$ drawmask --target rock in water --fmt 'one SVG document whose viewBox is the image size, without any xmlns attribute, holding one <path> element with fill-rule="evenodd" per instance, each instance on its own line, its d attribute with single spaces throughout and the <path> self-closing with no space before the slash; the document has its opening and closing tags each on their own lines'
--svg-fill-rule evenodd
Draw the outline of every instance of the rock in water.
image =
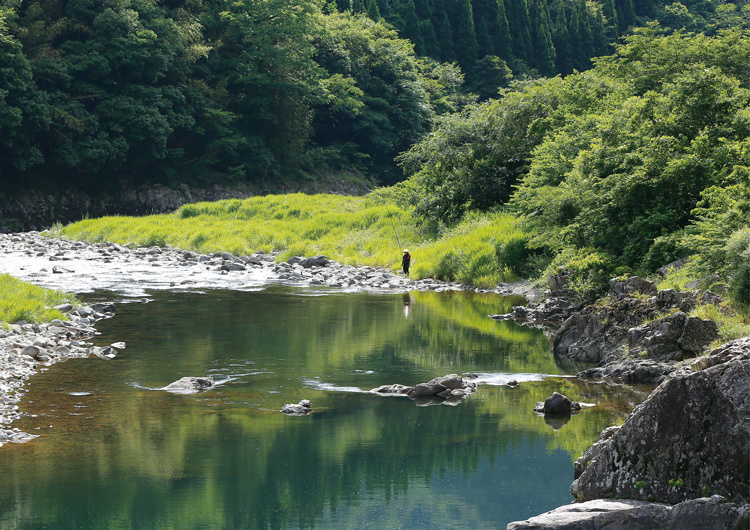
<svg viewBox="0 0 750 530">
<path fill-rule="evenodd" d="M 579 500 L 617 497 L 675 503 L 716 493 L 739 503 L 750 503 L 750 453 L 747 446 L 750 439 L 750 338 L 743 338 L 726 344 L 686 369 L 676 371 L 651 394 L 648 399 L 635 409 L 623 426 L 610 439 L 595 445 L 578 460 L 577 466 L 582 472 L 571 486 L 571 492 Z"/>
<path fill-rule="evenodd" d="M 295 404 L 285 404 L 281 410 L 284 414 L 296 416 L 309 414 L 312 410 L 311 401 L 302 399 L 299 403 Z"/>
<path fill-rule="evenodd" d="M 213 379 L 209 377 L 184 377 L 162 388 L 162 390 L 177 393 L 195 393 L 213 387 L 215 383 Z"/>
<path fill-rule="evenodd" d="M 620 530 L 634 529 L 643 530 L 662 530 L 666 529 L 683 530 L 740 530 L 750 523 L 750 513 L 743 508 L 727 502 L 719 495 L 711 497 L 687 501 L 676 506 L 632 500 L 597 500 L 564 506 L 527 520 L 508 524 L 507 530 L 533 529 L 538 530 L 597 530 L 601 529 Z"/>
<path fill-rule="evenodd" d="M 582 408 L 580 404 L 569 399 L 568 397 L 557 392 L 553 392 L 553 394 L 543 402 L 538 402 L 534 408 L 535 412 L 546 415 L 551 414 L 569 414 L 574 411 L 578 411 Z"/>
</svg>

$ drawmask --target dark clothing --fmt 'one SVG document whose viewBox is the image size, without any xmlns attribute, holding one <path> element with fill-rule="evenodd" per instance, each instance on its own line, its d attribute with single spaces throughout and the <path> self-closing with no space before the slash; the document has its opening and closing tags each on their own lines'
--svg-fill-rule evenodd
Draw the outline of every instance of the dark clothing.
<svg viewBox="0 0 750 530">
<path fill-rule="evenodd" d="M 409 275 L 409 269 L 410 265 L 411 257 L 409 253 L 404 253 L 402 260 L 402 265 L 403 271 L 405 275 Z"/>
</svg>

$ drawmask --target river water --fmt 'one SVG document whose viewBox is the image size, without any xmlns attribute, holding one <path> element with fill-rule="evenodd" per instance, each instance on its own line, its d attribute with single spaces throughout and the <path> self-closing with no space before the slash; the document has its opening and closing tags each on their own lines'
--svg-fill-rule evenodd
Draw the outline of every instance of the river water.
<svg viewBox="0 0 750 530">
<path fill-rule="evenodd" d="M 86 296 L 91 300 L 118 298 L 116 318 L 98 322 L 96 344 L 128 343 L 114 361 L 74 360 L 52 366 L 29 380 L 21 407 L 26 416 L 12 426 L 41 436 L 27 444 L 0 449 L 0 528 L 499 528 L 570 502 L 573 461 L 597 438 L 601 430 L 620 421 L 647 395 L 630 387 L 581 382 L 570 376 L 580 367 L 558 365 L 549 352 L 549 340 L 542 331 L 488 318 L 489 314 L 506 312 L 519 299 L 462 292 L 413 292 L 409 294 L 344 293 L 274 285 L 247 290 L 148 291 L 149 304 L 100 290 Z M 366 391 L 387 383 L 416 384 L 447 373 L 478 374 L 479 391 L 455 406 L 419 404 L 406 397 L 383 397 Z M 590 405 L 568 420 L 546 421 L 531 409 L 555 390 Z M 221 382 L 216 388 L 194 395 L 177 395 L 157 389 L 182 377 L 208 375 Z M 279 412 L 283 404 L 310 399 L 314 413 L 291 418 Z M 515 389 L 506 384 L 511 378 L 521 383 Z"/>
</svg>

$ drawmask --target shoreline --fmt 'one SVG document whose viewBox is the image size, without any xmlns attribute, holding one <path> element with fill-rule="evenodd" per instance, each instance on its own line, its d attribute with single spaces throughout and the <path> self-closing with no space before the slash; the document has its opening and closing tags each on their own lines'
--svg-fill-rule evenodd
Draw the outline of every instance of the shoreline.
<svg viewBox="0 0 750 530">
<path fill-rule="evenodd" d="M 245 256 L 234 256 L 223 251 L 205 255 L 166 246 L 139 247 L 112 243 L 89 243 L 42 236 L 39 232 L 0 234 L 0 272 L 39 286 L 77 294 L 110 291 L 124 297 L 147 299 L 147 290 L 189 290 L 212 289 L 252 290 L 275 284 L 328 289 L 332 292 L 404 293 L 411 291 L 463 291 L 524 296 L 532 290 L 527 282 L 500 285 L 493 289 L 482 289 L 457 283 L 430 279 L 414 280 L 380 267 L 342 265 L 334 261 L 318 260 L 319 265 L 307 264 L 301 256 L 277 264 L 274 255 L 259 252 Z M 105 360 L 112 359 L 126 344 L 122 342 L 100 348 L 89 342 L 96 334 L 96 321 L 115 316 L 114 303 L 96 303 L 81 308 L 66 308 L 68 320 L 54 320 L 44 323 L 10 322 L 7 329 L 0 328 L 0 447 L 7 443 L 24 443 L 37 437 L 10 426 L 21 415 L 17 403 L 23 399 L 25 382 L 33 375 L 53 364 L 73 358 L 98 357 Z"/>
</svg>

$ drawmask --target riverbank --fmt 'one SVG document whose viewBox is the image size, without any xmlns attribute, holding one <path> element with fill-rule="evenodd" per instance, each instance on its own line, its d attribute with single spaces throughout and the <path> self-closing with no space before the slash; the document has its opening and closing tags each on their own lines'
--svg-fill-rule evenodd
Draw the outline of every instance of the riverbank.
<svg viewBox="0 0 750 530">
<path fill-rule="evenodd" d="M 577 502 L 530 519 L 509 524 L 508 529 L 534 528 L 551 530 L 614 527 L 621 528 L 750 529 L 750 452 L 746 441 L 750 438 L 750 338 L 745 336 L 711 348 L 739 331 L 723 329 L 727 324 L 699 317 L 707 306 L 718 313 L 724 299 L 710 291 L 679 292 L 669 289 L 659 291 L 653 283 L 637 277 L 611 280 L 609 295 L 586 307 L 574 305 L 559 279 L 551 282 L 562 286 L 541 304 L 516 308 L 508 315 L 494 315 L 498 319 L 512 319 L 532 325 L 553 328 L 552 352 L 557 358 L 596 363 L 600 366 L 577 373 L 579 379 L 607 380 L 627 384 L 659 384 L 644 403 L 635 408 L 623 426 L 605 429 L 599 440 L 575 462 L 575 480 L 570 489 Z"/>
<path fill-rule="evenodd" d="M 113 243 L 86 244 L 81 242 L 43 236 L 37 232 L 0 234 L 0 272 L 46 288 L 75 293 L 107 291 L 142 302 L 148 302 L 148 290 L 189 290 L 216 289 L 253 290 L 268 284 L 278 283 L 315 289 L 354 292 L 462 291 L 469 289 L 479 292 L 525 295 L 532 287 L 526 283 L 504 284 L 491 290 L 481 289 L 455 282 L 444 282 L 432 279 L 413 280 L 400 273 L 379 267 L 361 267 L 345 266 L 321 256 L 308 258 L 294 257 L 284 262 L 277 262 L 275 255 L 258 252 L 249 255 L 235 256 L 227 252 L 200 254 L 167 246 L 140 247 Z M 55 319 L 47 323 L 10 322 L 5 329 L 0 329 L 0 443 L 21 443 L 31 440 L 34 436 L 9 427 L 19 416 L 17 403 L 22 399 L 24 384 L 32 375 L 56 363 L 73 358 L 97 357 L 110 360 L 125 343 L 120 342 L 104 348 L 93 346 L 89 340 L 96 335 L 95 322 L 114 316 L 115 308 L 112 303 L 99 303 L 78 308 L 64 307 L 68 320 Z"/>
<path fill-rule="evenodd" d="M 260 252 L 239 256 L 226 253 L 200 254 L 171 247 L 140 247 L 110 243 L 89 244 L 45 237 L 37 233 L 0 235 L 0 252 L 3 256 L 2 267 L 16 269 L 15 274 L 41 285 L 80 292 L 110 290 L 141 301 L 148 301 L 148 289 L 191 290 L 214 288 L 250 290 L 275 282 L 323 290 L 383 292 L 407 292 L 413 290 L 467 290 L 505 294 L 528 294 L 529 285 L 524 284 L 501 285 L 492 290 L 483 290 L 460 284 L 427 279 L 416 281 L 382 268 L 345 266 L 318 255 L 307 258 L 294 256 L 283 262 L 276 262 L 277 255 Z M 111 316 L 110 308 L 94 306 L 69 313 L 71 320 L 38 325 L 18 324 L 5 331 L 0 344 L 8 384 L 2 390 L 5 409 L 0 424 L 8 424 L 18 416 L 17 402 L 22 396 L 24 382 L 35 372 L 68 358 L 96 356 L 106 360 L 117 354 L 117 343 L 105 348 L 94 348 L 88 341 L 96 332 L 93 326 L 98 319 Z M 661 361 L 670 371 L 659 375 L 666 377 L 669 373 L 695 370 L 697 365 L 669 357 Z M 30 440 L 33 436 L 4 426 L 0 438 L 18 443 Z M 686 308 L 687 297 L 661 295 L 662 304 L 673 319 L 675 312 L 667 302 Z M 629 320 L 614 318 L 610 311 L 609 319 L 590 318 L 591 322 L 628 324 Z M 654 317 L 644 309 L 629 313 L 620 299 L 620 308 L 631 317 Z M 586 326 L 582 330 L 607 330 L 606 326 Z M 579 352 L 590 352 L 592 348 L 588 345 L 572 349 Z M 565 340 L 569 352 L 576 341 Z M 611 344 L 603 343 L 602 352 L 610 351 Z M 572 327 L 563 325 L 561 330 L 567 334 Z M 657 361 L 637 358 L 636 363 Z M 603 374 L 591 374 L 598 378 L 611 377 Z M 593 338 L 583 332 L 585 340 Z M 636 296 L 631 299 L 646 303 Z M 611 332 L 602 336 L 614 337 Z"/>
</svg>

